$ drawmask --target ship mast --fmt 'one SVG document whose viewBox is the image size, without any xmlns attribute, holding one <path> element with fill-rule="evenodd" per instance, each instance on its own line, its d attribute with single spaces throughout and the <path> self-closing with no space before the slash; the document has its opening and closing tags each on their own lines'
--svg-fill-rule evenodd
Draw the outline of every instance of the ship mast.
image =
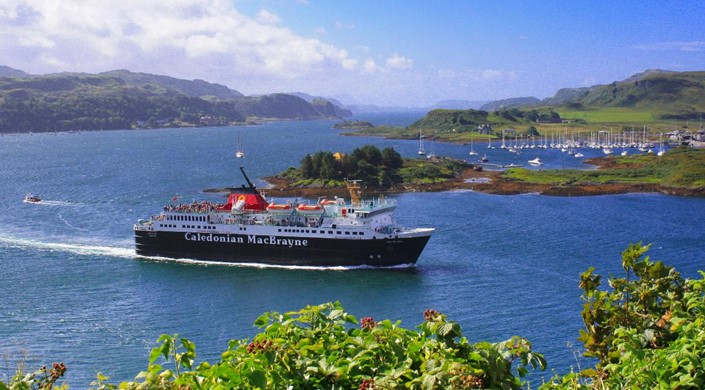
<svg viewBox="0 0 705 390">
<path fill-rule="evenodd" d="M 349 180 L 345 180 L 346 187 L 349 193 L 351 198 L 351 202 L 353 206 L 361 206 L 361 199 L 360 197 L 361 193 L 360 180 Z"/>
</svg>

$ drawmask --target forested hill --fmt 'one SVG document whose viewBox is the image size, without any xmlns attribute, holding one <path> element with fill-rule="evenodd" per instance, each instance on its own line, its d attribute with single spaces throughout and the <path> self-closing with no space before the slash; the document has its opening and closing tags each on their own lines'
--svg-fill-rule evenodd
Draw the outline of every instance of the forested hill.
<svg viewBox="0 0 705 390">
<path fill-rule="evenodd" d="M 123 129 L 139 127 L 224 125 L 261 119 L 276 120 L 307 120 L 344 117 L 352 114 L 324 99 L 319 99 L 309 102 L 297 96 L 282 94 L 248 97 L 223 85 L 211 83 L 201 80 L 184 80 L 171 77 L 119 70 L 98 74 L 68 73 L 34 76 L 3 66 L 0 79 L 0 132 L 8 132 Z"/>
</svg>

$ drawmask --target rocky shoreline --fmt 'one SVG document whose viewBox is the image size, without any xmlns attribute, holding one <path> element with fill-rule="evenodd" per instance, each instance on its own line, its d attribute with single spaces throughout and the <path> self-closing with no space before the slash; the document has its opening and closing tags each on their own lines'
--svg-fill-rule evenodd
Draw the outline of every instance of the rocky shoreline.
<svg viewBox="0 0 705 390">
<path fill-rule="evenodd" d="M 503 176 L 501 171 L 475 170 L 469 166 L 463 172 L 462 177 L 450 179 L 442 183 L 430 184 L 399 184 L 383 191 L 376 190 L 371 193 L 391 194 L 413 192 L 438 192 L 445 191 L 466 190 L 499 195 L 511 195 L 533 193 L 549 196 L 583 196 L 610 195 L 632 193 L 658 193 L 681 196 L 705 196 L 705 189 L 693 189 L 666 187 L 655 184 L 627 184 L 621 183 L 587 184 L 578 183 L 574 184 L 554 185 L 527 183 L 507 178 Z M 319 197 L 348 196 L 346 189 L 341 187 L 292 187 L 287 179 L 274 176 L 263 178 L 270 186 L 266 189 L 267 196 L 282 197 L 301 197 L 314 199 Z M 606 159 L 598 159 L 592 163 L 598 164 L 599 169 L 610 169 L 611 162 Z"/>
</svg>

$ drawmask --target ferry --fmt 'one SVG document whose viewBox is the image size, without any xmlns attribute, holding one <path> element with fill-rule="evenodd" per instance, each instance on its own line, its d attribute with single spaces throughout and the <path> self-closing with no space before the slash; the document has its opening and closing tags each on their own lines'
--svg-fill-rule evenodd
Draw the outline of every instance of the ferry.
<svg viewBox="0 0 705 390">
<path fill-rule="evenodd" d="M 241 166 L 247 186 L 232 190 L 226 203 L 199 202 L 167 205 L 159 214 L 137 222 L 133 228 L 137 255 L 147 257 L 179 258 L 232 263 L 250 263 L 286 266 L 347 267 L 367 266 L 376 267 L 411 266 L 415 264 L 433 232 L 434 228 L 404 228 L 396 224 L 394 216 L 396 202 L 382 197 L 363 201 L 359 181 L 346 181 L 350 202 L 338 197 L 332 199 L 320 198 L 316 204 L 269 203 L 249 179 Z"/>
</svg>

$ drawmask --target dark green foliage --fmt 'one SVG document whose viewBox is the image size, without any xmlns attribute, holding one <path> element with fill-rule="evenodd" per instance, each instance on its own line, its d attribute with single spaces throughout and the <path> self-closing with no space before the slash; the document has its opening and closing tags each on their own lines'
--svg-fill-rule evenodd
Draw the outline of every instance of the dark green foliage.
<svg viewBox="0 0 705 390">
<path fill-rule="evenodd" d="M 390 147 L 384 148 L 381 153 L 382 163 L 385 167 L 392 169 L 396 169 L 401 168 L 403 164 L 403 160 L 401 156 L 397 151 Z"/>
<path fill-rule="evenodd" d="M 582 313 L 585 329 L 581 331 L 579 339 L 584 343 L 585 355 L 597 359 L 596 367 L 556 378 L 541 388 L 548 389 L 700 389 L 705 386 L 705 334 L 702 330 L 705 323 L 705 273 L 701 272 L 701 280 L 684 280 L 675 269 L 645 256 L 650 246 L 639 243 L 630 245 L 622 254 L 622 268 L 626 271 L 623 277 L 611 276 L 608 281 L 609 287 L 601 289 L 602 283 L 600 275 L 596 275 L 592 267 L 581 275 L 580 286 L 583 290 L 584 307 Z"/>
<path fill-rule="evenodd" d="M 259 317 L 254 324 L 263 330 L 251 340 L 232 340 L 218 362 L 195 364 L 195 345 L 186 339 L 164 335 L 158 341 L 161 345 L 151 351 L 148 369 L 137 377 L 143 382 L 121 383 L 120 388 L 141 388 L 306 389 L 375 389 L 398 388 L 433 389 L 471 389 L 476 388 L 521 389 L 521 379 L 532 369 L 545 369 L 545 361 L 541 355 L 532 351 L 529 341 L 516 336 L 506 341 L 493 344 L 485 342 L 472 344 L 463 336 L 459 325 L 435 310 L 425 310 L 424 315 L 425 321 L 415 330 L 403 329 L 399 323 L 388 320 L 376 321 L 370 317 L 363 317 L 360 322 L 337 302 L 307 307 L 299 311 L 284 313 L 269 312 Z M 169 370 L 156 363 L 160 360 L 173 364 L 174 370 Z"/>
<path fill-rule="evenodd" d="M 354 150 L 348 155 L 339 155 L 338 159 L 331 151 L 318 151 L 312 155 L 308 154 L 302 159 L 299 173 L 303 179 L 341 180 L 350 179 L 360 180 L 369 187 L 378 188 L 387 188 L 403 180 L 398 171 L 403 165 L 404 161 L 398 152 L 389 146 L 381 151 L 374 145 L 365 145 Z"/>
</svg>

